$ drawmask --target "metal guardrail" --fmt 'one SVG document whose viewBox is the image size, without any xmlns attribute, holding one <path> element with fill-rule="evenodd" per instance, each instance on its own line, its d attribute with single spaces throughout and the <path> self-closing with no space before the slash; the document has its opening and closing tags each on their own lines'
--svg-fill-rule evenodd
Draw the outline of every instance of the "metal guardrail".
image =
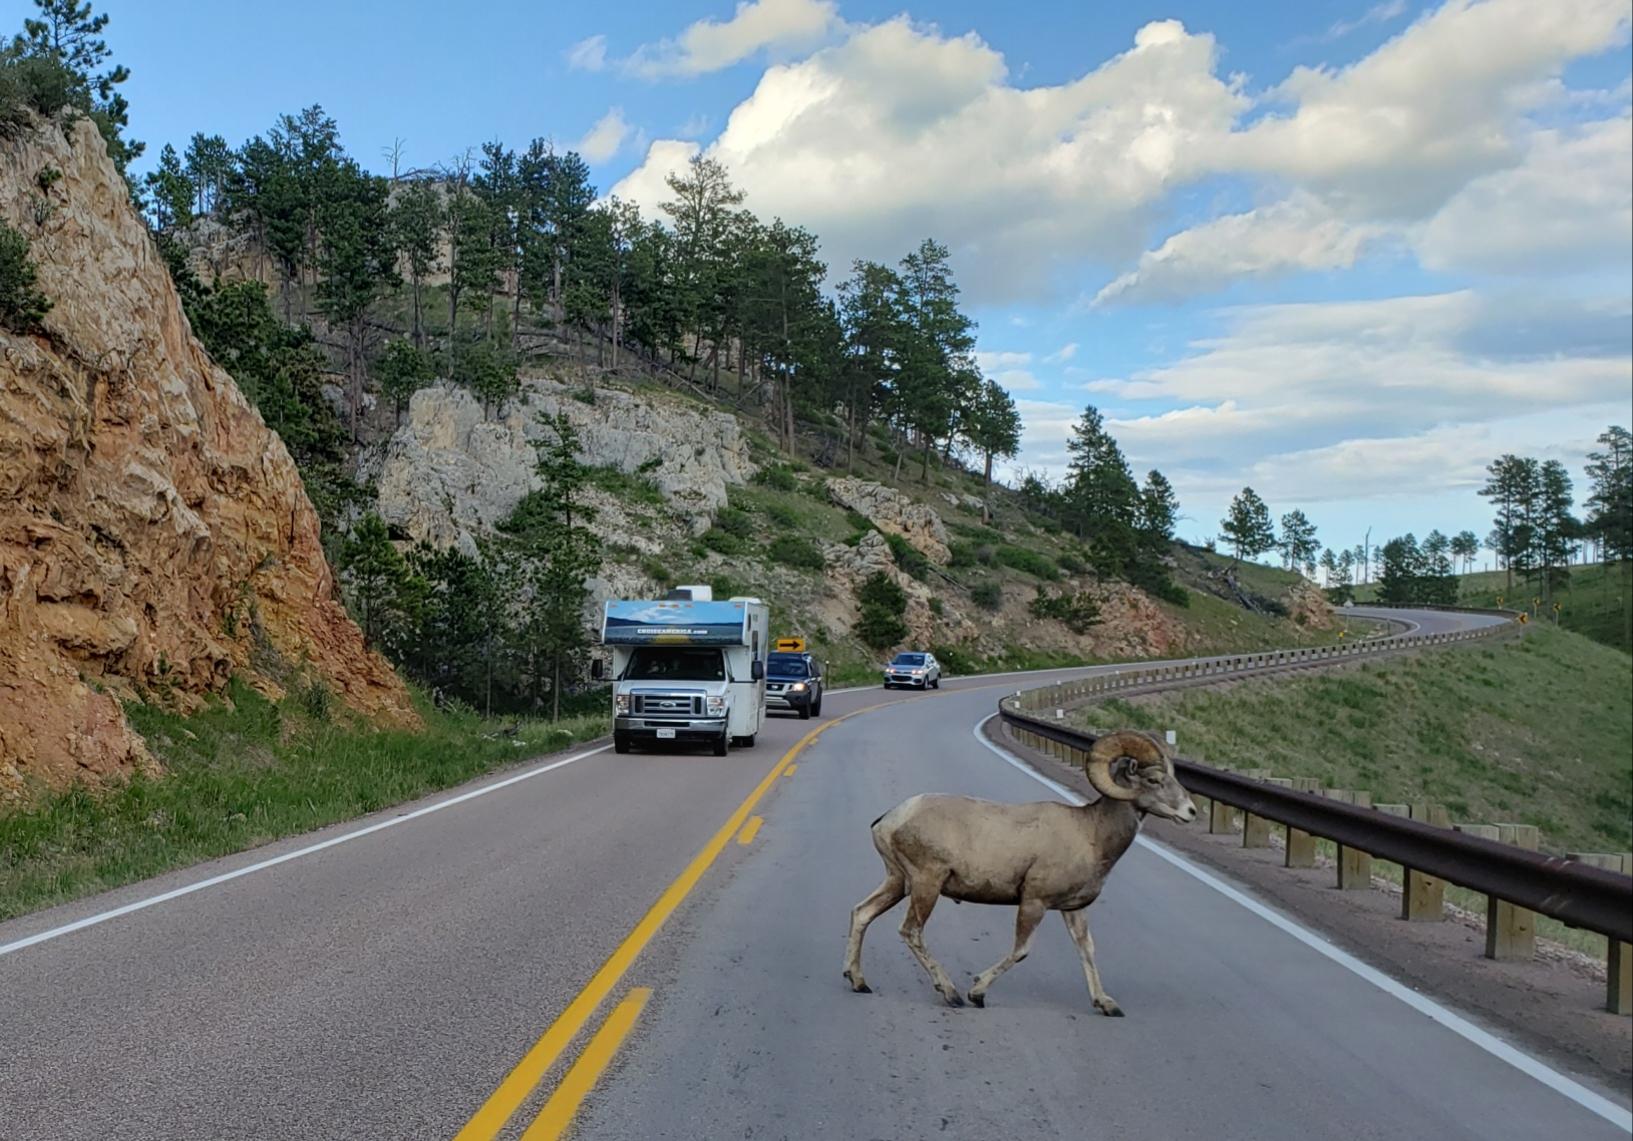
<svg viewBox="0 0 1633 1141">
<path fill-rule="evenodd" d="M 1519 846 L 1298 789 L 1178 758 L 1175 771 L 1190 793 L 1244 812 L 1244 839 L 1248 819 L 1286 826 L 1290 854 L 1295 835 L 1304 843 L 1317 836 L 1350 851 L 1398 863 L 1420 884 L 1428 876 L 1489 896 L 1488 926 L 1501 908 L 1518 907 L 1606 937 L 1609 942 L 1608 1006 L 1621 1014 L 1633 1007 L 1633 877 L 1577 860 L 1548 855 Z M 1516 612 L 1437 607 L 1471 613 L 1499 614 L 1509 621 L 1454 633 L 1394 636 L 1369 642 L 1233 656 L 1115 672 L 1016 693 L 999 701 L 999 716 L 1020 736 L 1067 762 L 1084 763 L 1096 737 L 1064 723 L 1065 708 L 1086 701 L 1344 663 L 1414 649 L 1460 644 L 1507 634 L 1519 629 Z M 1432 892 L 1434 916 L 1439 917 L 1439 885 Z"/>
<path fill-rule="evenodd" d="M 1518 627 L 1512 620 L 1470 630 L 1443 633 L 1391 635 L 1379 638 L 1296 649 L 1198 659 L 1172 665 L 1138 666 L 1018 693 L 1022 711 L 1054 708 L 1115 692 L 1139 692 L 1182 687 L 1188 683 L 1209 684 L 1225 679 L 1332 665 L 1405 651 L 1453 645 L 1512 634 Z M 1510 611 L 1472 611 L 1511 619 Z"/>
<path fill-rule="evenodd" d="M 1273 785 L 1181 758 L 1174 766 L 1182 784 L 1194 795 L 1216 800 L 1248 813 L 1370 854 L 1622 942 L 1633 942 L 1633 878 L 1596 867 L 1318 796 Z M 1033 734 L 1086 755 L 1096 737 L 1058 722 L 1003 708 L 1004 720 Z"/>
</svg>

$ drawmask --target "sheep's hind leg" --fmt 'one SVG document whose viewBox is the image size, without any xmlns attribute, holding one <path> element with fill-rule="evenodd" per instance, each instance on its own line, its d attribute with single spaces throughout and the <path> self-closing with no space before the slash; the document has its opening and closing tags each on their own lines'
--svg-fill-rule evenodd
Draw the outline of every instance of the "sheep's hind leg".
<svg viewBox="0 0 1633 1141">
<path fill-rule="evenodd" d="M 1011 952 L 987 970 L 976 977 L 968 994 L 969 1001 L 978 1007 L 984 1006 L 985 994 L 995 980 L 1013 966 L 1025 959 L 1029 953 L 1031 939 L 1048 908 L 1037 900 L 1023 899 L 1018 909 L 1015 928 L 1015 940 Z"/>
<path fill-rule="evenodd" d="M 1103 1014 L 1110 1017 L 1121 1017 L 1125 1014 L 1115 1000 L 1105 992 L 1094 959 L 1094 947 L 1086 919 L 1086 908 L 1062 912 L 1062 916 L 1079 951 L 1094 1006 Z"/>
<path fill-rule="evenodd" d="M 940 964 L 929 954 L 922 937 L 923 928 L 939 897 L 941 883 L 913 883 L 907 914 L 898 930 L 910 950 L 930 976 L 933 984 L 949 1006 L 962 1006 L 965 1000 Z"/>
<path fill-rule="evenodd" d="M 861 969 L 860 959 L 863 940 L 867 928 L 873 921 L 898 903 L 906 894 L 904 879 L 899 873 L 891 872 L 876 890 L 853 908 L 845 961 L 844 976 L 856 993 L 872 993 L 865 981 Z"/>
</svg>

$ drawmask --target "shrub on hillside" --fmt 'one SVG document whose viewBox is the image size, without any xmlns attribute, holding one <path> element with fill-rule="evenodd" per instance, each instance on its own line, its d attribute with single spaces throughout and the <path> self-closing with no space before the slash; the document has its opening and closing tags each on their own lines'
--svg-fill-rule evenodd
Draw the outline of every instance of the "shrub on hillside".
<svg viewBox="0 0 1633 1141">
<path fill-rule="evenodd" d="M 769 546 L 768 553 L 772 561 L 788 566 L 801 569 L 822 570 L 826 564 L 822 554 L 812 542 L 794 534 L 777 537 Z"/>
<path fill-rule="evenodd" d="M 971 590 L 971 597 L 976 604 L 989 611 L 996 611 L 1002 606 L 1002 591 L 1000 585 L 994 581 L 989 580 L 978 583 Z"/>
<path fill-rule="evenodd" d="M 968 650 L 962 646 L 937 644 L 931 650 L 944 672 L 945 676 L 966 676 L 980 672 L 981 667 L 979 660 Z"/>
<path fill-rule="evenodd" d="M 1084 634 L 1100 620 L 1099 609 L 1094 599 L 1085 593 L 1070 594 L 1065 592 L 1055 595 L 1040 589 L 1028 609 L 1034 617 L 1058 620 L 1075 633 Z"/>
<path fill-rule="evenodd" d="M 996 549 L 995 558 L 998 563 L 1045 580 L 1055 580 L 1058 576 L 1058 570 L 1055 563 L 1044 554 L 1028 548 L 1005 544 Z"/>
<path fill-rule="evenodd" d="M 798 481 L 793 470 L 783 463 L 764 466 L 754 477 L 754 481 L 778 491 L 791 492 L 797 489 Z"/>
<path fill-rule="evenodd" d="M 24 235 L 0 222 L 0 326 L 14 333 L 26 334 L 35 330 L 51 307 L 51 302 L 35 288 L 36 270 L 29 256 L 29 242 Z"/>
<path fill-rule="evenodd" d="M 865 581 L 857 593 L 860 609 L 860 616 L 855 631 L 865 644 L 875 649 L 884 649 L 901 641 L 909 631 L 902 617 L 906 607 L 907 597 L 905 591 L 884 572 L 877 572 Z"/>
<path fill-rule="evenodd" d="M 929 567 L 929 561 L 926 556 L 915 548 L 901 534 L 887 533 L 885 538 L 895 562 L 902 570 L 913 578 L 921 580 L 926 577 Z"/>
</svg>

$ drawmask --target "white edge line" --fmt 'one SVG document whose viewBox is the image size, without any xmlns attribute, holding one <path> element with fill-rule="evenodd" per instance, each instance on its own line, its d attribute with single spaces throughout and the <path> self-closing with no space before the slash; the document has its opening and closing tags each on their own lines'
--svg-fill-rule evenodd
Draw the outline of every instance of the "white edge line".
<svg viewBox="0 0 1633 1141">
<path fill-rule="evenodd" d="M 564 759 L 546 764 L 447 799 L 274 857 L 165 892 L 151 896 L 1 945 L 0 952 L 2 956 L 184 896 L 390 828 L 496 791 L 531 778 L 577 762 L 605 751 L 610 746 L 604 745 Z"/>
<path fill-rule="evenodd" d="M 1633 1113 L 1427 997 L 1416 992 L 1326 940 L 1322 936 L 1227 883 L 1161 843 L 1141 835 L 1134 842 L 1330 960 L 1436 1022 L 1482 1050 L 1544 1084 L 1595 1115 L 1624 1130 L 1633 1131 Z M 1067 802 L 1079 805 L 1087 803 L 1083 797 L 1045 776 L 987 738 L 982 730 L 997 714 L 985 716 L 971 731 L 979 743 L 1010 765 L 1051 790 Z"/>
</svg>

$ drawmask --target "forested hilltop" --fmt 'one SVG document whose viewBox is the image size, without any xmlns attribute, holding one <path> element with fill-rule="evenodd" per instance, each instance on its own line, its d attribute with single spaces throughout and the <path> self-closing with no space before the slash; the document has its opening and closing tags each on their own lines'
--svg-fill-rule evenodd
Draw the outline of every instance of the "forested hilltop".
<svg viewBox="0 0 1633 1141">
<path fill-rule="evenodd" d="M 366 640 L 434 694 L 484 709 L 557 712 L 586 676 L 598 600 L 695 580 L 767 596 L 784 626 L 811 636 L 843 674 L 906 641 L 937 647 L 955 667 L 1038 664 L 1295 638 L 1328 622 L 1318 595 L 1290 574 L 1248 592 L 1218 563 L 1175 558 L 1172 535 L 1179 503 L 1159 471 L 1137 479 L 1092 406 L 1074 429 L 1067 477 L 1000 486 L 993 469 L 1017 454 L 1022 425 L 1014 400 L 976 366 L 975 336 L 943 245 L 925 238 L 893 264 L 860 261 L 841 271 L 823 263 L 817 234 L 755 213 L 718 163 L 700 157 L 669 176 L 669 198 L 654 217 L 598 192 L 581 157 L 545 140 L 487 142 L 430 169 L 373 173 L 348 150 L 338 123 L 313 105 L 236 144 L 208 131 L 156 147 L 155 163 L 128 186 L 196 335 L 287 447 L 322 523 L 322 542 Z M 10 137 L 82 115 L 95 122 L 121 172 L 137 157 L 101 17 L 77 0 L 36 0 L 39 13 L 0 58 L 0 104 Z M 5 232 L 8 328 L 51 334 L 53 298 L 35 287 L 28 217 Z M 64 192 L 44 170 L 28 191 L 38 215 Z M 1279 633 L 1288 612 L 1306 625 Z"/>
</svg>

